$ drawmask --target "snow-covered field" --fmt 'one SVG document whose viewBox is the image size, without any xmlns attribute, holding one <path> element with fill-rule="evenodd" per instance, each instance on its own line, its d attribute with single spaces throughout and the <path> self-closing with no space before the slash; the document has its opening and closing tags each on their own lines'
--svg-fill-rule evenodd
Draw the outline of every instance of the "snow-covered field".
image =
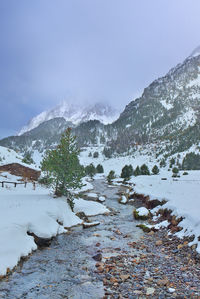
<svg viewBox="0 0 200 299">
<path fill-rule="evenodd" d="M 172 210 L 172 214 L 180 217 L 181 216 L 185 218 L 179 225 L 184 228 L 177 234 L 180 237 L 191 235 L 195 235 L 195 240 L 189 245 L 197 244 L 197 250 L 200 254 L 200 242 L 197 240 L 200 235 L 200 219 L 199 215 L 200 207 L 200 171 L 188 171 L 189 175 L 182 175 L 181 171 L 181 177 L 175 180 L 174 181 L 171 175 L 171 172 L 166 171 L 159 175 L 145 176 L 132 177 L 131 182 L 137 185 L 134 188 L 135 192 L 144 194 L 145 195 L 149 195 L 151 199 L 167 200 L 167 202 L 162 208 L 167 208 Z M 164 176 L 168 180 L 161 180 Z"/>
<path fill-rule="evenodd" d="M 26 256 L 37 248 L 33 237 L 27 234 L 26 232 L 33 233 L 39 237 L 46 238 L 50 238 L 60 233 L 66 232 L 68 227 L 74 226 L 82 223 L 82 220 L 74 214 L 78 211 L 82 211 L 89 215 L 94 215 L 107 212 L 106 207 L 99 203 L 79 199 L 75 200 L 74 212 L 72 212 L 65 198 L 54 198 L 49 194 L 49 190 L 38 185 L 34 191 L 32 183 L 28 183 L 26 188 L 22 185 L 18 185 L 15 187 L 7 183 L 3 189 L 0 185 L 0 241 L 0 275 L 5 275 L 8 268 L 11 269 L 16 265 L 22 256 Z M 15 182 L 20 178 L 6 173 L 1 173 L 0 180 L 13 181 Z M 83 190 L 91 189 L 92 185 L 88 183 L 83 188 Z"/>
</svg>

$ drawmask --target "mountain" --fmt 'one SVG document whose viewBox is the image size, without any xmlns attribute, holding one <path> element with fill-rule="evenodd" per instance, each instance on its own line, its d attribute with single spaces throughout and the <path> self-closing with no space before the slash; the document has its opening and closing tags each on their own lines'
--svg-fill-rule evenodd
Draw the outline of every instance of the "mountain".
<svg viewBox="0 0 200 299">
<path fill-rule="evenodd" d="M 30 121 L 27 125 L 22 128 L 18 135 L 21 135 L 28 131 L 29 131 L 37 127 L 42 123 L 55 118 L 63 118 L 67 121 L 72 123 L 73 125 L 77 125 L 81 123 L 86 122 L 90 120 L 98 120 L 104 124 L 111 123 L 119 117 L 119 113 L 117 109 L 115 109 L 108 105 L 100 103 L 92 104 L 83 106 L 72 104 L 66 103 L 68 102 L 63 102 L 54 108 L 48 111 L 43 112 L 32 119 Z"/>
<path fill-rule="evenodd" d="M 117 121 L 113 122 L 113 126 L 118 132 L 115 144 L 122 143 L 129 147 L 136 143 L 143 144 L 149 143 L 156 144 L 158 150 L 162 142 L 162 151 L 165 150 L 171 154 L 185 150 L 191 146 L 200 142 L 200 81 L 200 56 L 199 47 L 182 63 L 169 71 L 165 76 L 154 81 L 145 89 L 141 97 L 129 103 L 124 110 Z"/>
<path fill-rule="evenodd" d="M 127 153 L 131 154 L 139 149 L 144 150 L 148 148 L 150 154 L 161 155 L 166 157 L 189 149 L 195 146 L 199 151 L 200 139 L 200 46 L 194 52 L 181 63 L 172 69 L 164 76 L 152 82 L 148 87 L 144 89 L 142 96 L 129 103 L 124 110 L 116 120 L 110 124 L 105 124 L 105 119 L 112 118 L 112 110 L 102 105 L 97 104 L 90 108 L 86 107 L 76 111 L 65 108 L 65 104 L 60 106 L 35 118 L 26 129 L 26 132 L 19 136 L 9 137 L 0 141 L 0 145 L 23 151 L 39 149 L 41 152 L 45 149 L 54 147 L 57 143 L 62 133 L 67 126 L 73 127 L 73 132 L 76 136 L 80 147 L 91 146 L 103 146 L 105 155 L 109 156 L 114 153 L 119 154 Z M 41 123 L 36 128 L 30 129 L 38 123 Z M 99 119 L 104 121 L 104 125 Z"/>
</svg>

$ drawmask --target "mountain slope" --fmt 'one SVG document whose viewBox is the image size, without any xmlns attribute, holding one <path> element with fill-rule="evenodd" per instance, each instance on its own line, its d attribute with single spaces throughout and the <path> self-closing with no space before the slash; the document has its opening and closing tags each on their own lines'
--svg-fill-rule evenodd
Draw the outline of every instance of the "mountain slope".
<svg viewBox="0 0 200 299">
<path fill-rule="evenodd" d="M 33 150 L 38 148 L 41 152 L 45 149 L 54 147 L 60 139 L 61 134 L 67 126 L 71 126 L 80 146 L 101 145 L 105 147 L 107 152 L 120 154 L 125 153 L 132 153 L 142 146 L 142 150 L 145 146 L 151 147 L 151 152 L 159 156 L 160 154 L 169 155 L 187 150 L 192 146 L 200 146 L 200 48 L 197 48 L 185 61 L 169 71 L 166 75 L 152 82 L 144 91 L 141 97 L 129 103 L 116 121 L 111 124 L 106 125 L 97 120 L 92 120 L 81 122 L 74 127 L 72 123 L 67 122 L 65 118 L 54 118 L 42 123 L 37 127 L 19 136 L 6 138 L 0 141 L 0 145 L 9 147 L 23 151 L 28 149 Z M 90 110 L 86 109 L 87 113 L 82 113 L 82 121 L 86 120 L 95 116 L 94 110 L 103 111 L 102 116 L 109 115 L 109 108 L 106 113 L 104 108 L 95 108 Z M 58 114 L 56 110 L 50 113 L 51 118 Z M 61 115 L 64 115 L 65 107 Z M 72 113 L 75 119 L 75 114 Z"/>
<path fill-rule="evenodd" d="M 189 57 L 181 64 L 169 71 L 167 75 L 156 80 L 145 89 L 141 97 L 129 103 L 117 121 L 113 125 L 116 129 L 118 133 L 115 143 L 118 143 L 122 137 L 122 132 L 124 140 L 123 143 L 130 146 L 135 143 L 157 143 L 165 140 L 165 149 L 169 142 L 172 148 L 167 151 L 180 151 L 185 149 L 195 143 L 200 141 L 199 121 L 200 111 L 200 56 L 195 51 L 195 55 Z"/>
<path fill-rule="evenodd" d="M 83 122 L 86 122 L 90 120 L 98 120 L 104 124 L 111 123 L 119 117 L 119 112 L 115 109 L 110 106 L 99 103 L 93 105 L 79 106 L 81 105 L 68 104 L 67 102 L 63 102 L 63 103 L 48 111 L 45 111 L 33 118 L 26 126 L 22 128 L 18 135 L 21 135 L 28 131 L 32 130 L 38 126 L 42 123 L 55 118 L 63 118 L 67 121 L 72 123 L 73 125 L 77 125 Z"/>
</svg>

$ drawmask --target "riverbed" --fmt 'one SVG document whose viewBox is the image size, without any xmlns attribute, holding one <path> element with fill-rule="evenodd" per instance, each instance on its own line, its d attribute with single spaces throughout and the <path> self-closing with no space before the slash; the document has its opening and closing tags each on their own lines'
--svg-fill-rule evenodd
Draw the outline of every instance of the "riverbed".
<svg viewBox="0 0 200 299">
<path fill-rule="evenodd" d="M 14 272 L 7 278 L 0 282 L 0 298 L 7 299 L 22 298 L 37 299 L 57 299 L 66 298 L 85 299 L 89 298 L 94 299 L 102 298 L 104 295 L 104 288 L 102 280 L 96 270 L 95 266 L 96 262 L 92 257 L 100 252 L 103 258 L 118 254 L 122 254 L 131 248 L 127 248 L 127 238 L 133 241 L 137 241 L 143 233 L 135 226 L 137 224 L 133 218 L 133 208 L 129 205 L 123 205 L 118 203 L 119 194 L 117 195 L 121 187 L 110 187 L 102 180 L 94 180 L 94 191 L 106 197 L 105 205 L 113 211 L 110 215 L 99 215 L 89 219 L 93 221 L 99 221 L 100 225 L 95 227 L 84 229 L 82 227 L 75 227 L 70 230 L 69 234 L 63 234 L 56 237 L 48 248 L 36 250 L 25 262 L 19 264 Z"/>
</svg>

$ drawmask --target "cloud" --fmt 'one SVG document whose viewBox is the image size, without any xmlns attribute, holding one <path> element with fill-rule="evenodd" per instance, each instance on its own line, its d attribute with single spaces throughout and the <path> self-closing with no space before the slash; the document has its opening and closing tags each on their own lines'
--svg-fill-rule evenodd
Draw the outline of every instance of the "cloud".
<svg viewBox="0 0 200 299">
<path fill-rule="evenodd" d="M 29 120 L 31 116 L 55 105 L 62 100 L 81 102 L 88 101 L 106 101 L 118 107 L 124 106 L 137 94 L 153 80 L 164 74 L 177 63 L 183 60 L 199 43 L 199 37 L 195 32 L 200 26 L 200 20 L 198 14 L 200 6 L 199 1 L 194 0 L 192 4 L 185 0 L 164 1 L 156 0 L 149 1 L 115 0 L 78 0 L 68 1 L 62 0 L 58 2 L 51 0 L 18 1 L 8 0 L 0 2 L 0 37 L 1 41 L 0 54 L 0 104 L 4 106 L 5 113 L 15 116 L 11 126 L 17 129 Z"/>
</svg>

